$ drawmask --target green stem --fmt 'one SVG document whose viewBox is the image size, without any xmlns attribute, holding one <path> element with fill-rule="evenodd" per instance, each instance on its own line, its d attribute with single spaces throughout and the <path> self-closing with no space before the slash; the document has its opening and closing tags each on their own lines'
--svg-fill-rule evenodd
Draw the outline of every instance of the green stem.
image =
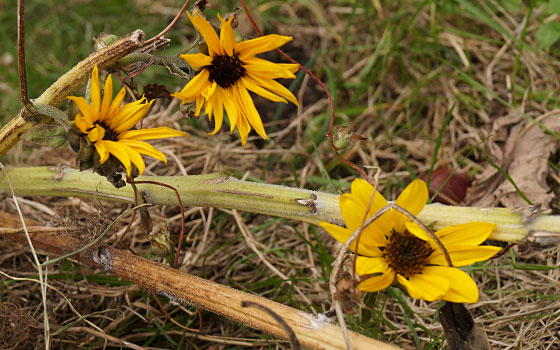
<svg viewBox="0 0 560 350">
<path fill-rule="evenodd" d="M 178 56 L 167 56 L 161 57 L 150 54 L 144 53 L 133 53 L 124 57 L 118 61 L 119 66 L 123 67 L 130 64 L 141 62 L 141 63 L 159 65 L 168 68 L 170 72 L 175 74 L 185 79 L 189 79 L 192 77 L 187 73 L 182 69 L 187 69 L 188 72 L 192 71 L 190 65 L 183 59 Z"/>
<path fill-rule="evenodd" d="M 179 191 L 184 205 L 192 207 L 215 207 L 225 209 L 234 209 L 293 219 L 314 224 L 325 221 L 339 224 L 343 223 L 338 203 L 338 195 L 282 186 L 242 181 L 226 175 L 216 173 L 205 175 L 179 176 L 141 176 L 136 179 L 141 182 L 146 180 L 162 182 L 174 187 Z M 114 188 L 106 179 L 88 171 L 80 172 L 74 169 L 59 167 L 30 167 L 28 168 L 4 168 L 0 174 L 0 191 L 8 193 L 10 191 L 6 177 L 10 177 L 15 194 L 19 196 L 71 196 L 134 203 L 134 194 L 130 185 L 119 189 Z M 511 242 L 518 242 L 524 239 L 535 240 L 539 242 L 559 240 L 560 234 L 560 216 L 535 216 L 528 219 L 513 209 L 505 208 L 480 208 L 448 206 L 437 204 L 426 205 L 418 218 L 426 224 L 434 223 L 436 228 L 476 221 L 495 223 L 496 227 L 489 239 Z M 177 205 L 177 199 L 173 190 L 150 184 L 137 184 L 138 190 L 142 192 L 148 203 L 159 205 Z"/>
<path fill-rule="evenodd" d="M 156 65 L 166 66 L 167 65 L 174 65 L 180 68 L 190 68 L 190 65 L 183 59 L 177 56 L 155 56 L 151 54 L 143 53 L 133 53 L 121 58 L 118 62 L 119 66 L 125 66 L 131 64 L 140 62 L 148 64 L 150 62 Z"/>
</svg>

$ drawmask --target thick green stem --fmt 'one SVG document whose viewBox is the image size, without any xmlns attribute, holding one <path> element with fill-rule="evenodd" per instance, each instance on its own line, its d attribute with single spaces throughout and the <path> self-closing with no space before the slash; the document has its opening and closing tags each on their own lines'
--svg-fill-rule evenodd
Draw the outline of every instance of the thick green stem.
<svg viewBox="0 0 560 350">
<path fill-rule="evenodd" d="M 190 65 L 183 59 L 178 56 L 167 56 L 161 57 L 150 54 L 144 53 L 133 53 L 124 57 L 118 61 L 119 66 L 123 67 L 124 66 L 135 63 L 140 62 L 147 64 L 152 63 L 152 64 L 167 67 L 173 72 L 178 74 L 184 77 L 189 77 L 187 73 L 184 72 L 180 69 L 190 69 Z"/>
<path fill-rule="evenodd" d="M 173 186 L 179 191 L 184 205 L 192 207 L 214 207 L 228 209 L 234 209 L 288 218 L 315 224 L 324 221 L 343 224 L 337 195 L 289 187 L 243 181 L 221 174 L 186 176 L 139 176 L 136 181 L 157 181 Z M 134 199 L 132 188 L 128 186 L 116 190 L 106 179 L 88 171 L 80 172 L 74 169 L 59 167 L 31 167 L 29 168 L 4 168 L 0 174 L 0 191 L 9 193 L 9 187 L 5 176 L 10 177 L 15 194 L 19 196 L 72 196 L 133 203 Z M 560 233 L 560 216 L 551 216 L 539 215 L 528 218 L 512 209 L 504 208 L 484 208 L 458 207 L 432 204 L 426 206 L 418 216 L 426 225 L 435 222 L 435 228 L 477 221 L 496 223 L 496 228 L 489 239 L 512 242 L 517 242 L 526 239 L 547 243 L 558 240 Z M 150 184 L 138 184 L 137 186 L 149 203 L 157 205 L 177 205 L 177 198 L 173 191 L 164 187 Z"/>
</svg>

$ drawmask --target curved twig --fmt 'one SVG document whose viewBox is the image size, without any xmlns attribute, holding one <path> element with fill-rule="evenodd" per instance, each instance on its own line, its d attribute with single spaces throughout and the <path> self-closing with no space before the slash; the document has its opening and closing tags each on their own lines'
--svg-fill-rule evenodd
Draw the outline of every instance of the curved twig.
<svg viewBox="0 0 560 350">
<path fill-rule="evenodd" d="M 175 24 L 178 21 L 182 14 L 185 10 L 190 0 L 186 0 L 181 8 L 175 17 L 169 25 L 161 32 L 157 35 L 148 40 L 144 43 L 144 46 L 148 45 L 155 41 L 159 38 L 167 33 Z"/>
<path fill-rule="evenodd" d="M 307 74 L 324 90 L 329 102 L 330 114 L 329 129 L 325 135 L 333 152 L 338 159 L 355 170 L 367 181 L 371 184 L 371 181 L 365 172 L 355 164 L 338 154 L 338 148 L 334 144 L 332 133 L 333 133 L 334 121 L 335 116 L 334 111 L 334 103 L 329 90 L 325 84 L 314 74 L 297 61 L 288 55 L 282 50 L 277 48 L 276 51 L 282 56 L 294 64 L 299 64 L 301 70 L 302 70 Z M 252 17 L 244 1 L 245 0 L 241 0 L 241 3 L 245 12 L 253 27 L 260 36 L 264 36 L 262 32 L 258 27 Z"/>
</svg>

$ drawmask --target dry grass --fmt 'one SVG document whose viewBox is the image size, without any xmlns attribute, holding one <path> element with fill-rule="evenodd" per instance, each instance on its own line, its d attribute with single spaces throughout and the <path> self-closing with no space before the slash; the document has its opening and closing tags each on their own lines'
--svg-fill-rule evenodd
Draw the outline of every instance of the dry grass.
<svg viewBox="0 0 560 350">
<path fill-rule="evenodd" d="M 337 94 L 337 124 L 357 124 L 356 132 L 369 138 L 344 151 L 344 157 L 363 167 L 377 166 L 382 169 L 380 191 L 392 199 L 413 176 L 422 176 L 432 168 L 461 168 L 478 175 L 490 167 L 483 155 L 502 167 L 504 147 L 511 129 L 529 123 L 522 113 L 536 118 L 555 108 L 559 88 L 557 51 L 534 50 L 533 36 L 542 20 L 537 7 L 526 28 L 527 49 L 481 20 L 441 9 L 431 2 L 421 9 L 416 1 L 408 1 L 409 9 L 373 2 L 373 7 L 358 6 L 351 24 L 352 4 L 286 2 L 276 10 L 281 19 L 275 19 L 262 3 L 259 20 L 275 32 L 293 35 L 295 39 L 288 52 L 304 63 L 321 49 L 314 68 Z M 187 208 L 187 242 L 180 260 L 180 270 L 244 290 L 311 312 L 325 312 L 330 306 L 327 284 L 329 265 L 328 254 L 334 254 L 336 244 L 323 230 L 298 222 L 212 208 Z M 212 128 L 204 117 L 196 124 L 177 112 L 177 101 L 158 101 L 143 126 L 148 127 L 164 125 L 189 131 L 191 138 L 155 142 L 170 160 L 166 166 L 147 160 L 146 175 L 184 175 L 227 171 L 240 178 L 331 191 L 343 191 L 355 174 L 335 161 L 323 137 L 327 100 L 314 83 L 304 78 L 294 92 L 302 102 L 300 108 L 285 109 L 275 121 L 276 106 L 257 100 L 271 140 L 265 143 L 253 135 L 244 148 L 237 137 L 224 132 L 212 137 L 205 133 Z M 49 284 L 62 291 L 77 311 L 109 335 L 150 348 L 230 349 L 234 348 L 287 349 L 289 345 L 223 318 L 202 312 L 201 334 L 184 333 L 167 321 L 149 294 L 125 282 L 68 261 L 49 268 Z M 480 302 L 470 306 L 477 322 L 483 326 L 494 349 L 559 349 L 560 315 L 560 248 L 526 247 L 471 269 L 481 291 Z M 439 304 L 410 299 L 396 288 L 363 298 L 372 311 L 355 306 L 347 311 L 351 328 L 407 348 L 438 349 L 444 347 L 443 330 L 434 315 Z M 32 348 L 42 338 L 40 289 L 37 282 L 11 280 L 8 276 L 26 277 L 37 276 L 27 247 L 3 238 L 0 253 L 3 288 L 0 316 L 0 348 Z M 69 198 L 26 198 L 20 202 L 25 217 L 42 225 L 81 226 L 86 241 L 125 209 L 126 205 Z M 61 150 L 18 145 L 3 162 L 11 165 L 74 165 L 74 155 L 66 146 Z M 82 320 L 53 339 L 55 348 L 103 348 L 101 338 L 78 327 L 87 326 Z M 79 318 L 60 295 L 49 291 L 48 306 L 52 329 L 73 323 Z M 150 207 L 156 230 L 168 226 L 176 242 L 180 228 L 180 214 L 177 207 Z M 523 32 L 523 13 L 499 12 L 488 17 L 514 36 Z M 185 325 L 195 329 L 200 324 L 194 307 L 167 303 L 166 310 Z M 139 254 L 149 255 L 150 248 L 136 220 L 123 241 Z M 431 163 L 439 132 L 450 109 L 452 115 L 441 141 L 437 162 Z M 127 224 L 121 221 L 105 242 L 116 246 Z M 16 213 L 12 200 L 5 199 L 0 202 L 0 213 Z M 551 188 L 558 190 L 556 171 L 549 167 Z M 497 3 L 474 3 L 483 11 Z M 476 197 L 492 196 L 481 188 Z M 332 188 L 329 178 L 340 188 Z M 434 16 L 434 8 L 443 12 Z"/>
</svg>

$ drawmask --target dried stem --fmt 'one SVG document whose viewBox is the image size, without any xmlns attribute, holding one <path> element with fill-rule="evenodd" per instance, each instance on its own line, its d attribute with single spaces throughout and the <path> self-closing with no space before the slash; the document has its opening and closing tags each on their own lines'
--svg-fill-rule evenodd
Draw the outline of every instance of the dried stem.
<svg viewBox="0 0 560 350">
<path fill-rule="evenodd" d="M 314 349 L 339 350 L 346 349 L 341 329 L 312 315 L 272 301 L 206 280 L 197 277 L 132 254 L 124 250 L 120 250 L 107 246 L 99 246 L 85 250 L 73 257 L 80 262 L 95 268 L 102 268 L 115 275 L 135 283 L 142 287 L 174 300 L 183 300 L 283 339 L 289 339 L 286 331 L 270 313 L 259 308 L 246 308 L 241 305 L 262 305 L 283 319 L 295 335 L 303 347 Z M 66 233 L 52 234 L 37 233 L 30 236 L 35 246 L 52 254 L 65 255 L 80 248 L 80 242 Z M 355 349 L 393 350 L 397 347 L 351 332 L 350 338 Z M 10 235 L 9 238 L 25 242 L 25 235 Z"/>
<path fill-rule="evenodd" d="M 24 11 L 24 0 L 18 0 L 18 16 L 17 39 L 18 74 L 20 89 L 20 98 L 24 106 L 24 107 L 21 113 L 24 118 L 31 118 L 33 114 L 33 108 L 28 96 L 26 72 L 25 48 Z"/>
<path fill-rule="evenodd" d="M 86 83 L 94 66 L 105 67 L 111 66 L 118 60 L 142 46 L 145 36 L 142 30 L 137 30 L 132 33 L 118 40 L 112 44 L 92 54 L 72 68 L 49 87 L 35 102 L 50 105 L 54 107 L 59 107 L 62 102 L 70 95 Z M 0 156 L 4 155 L 9 149 L 15 145 L 24 134 L 34 126 L 40 123 L 46 123 L 51 122 L 51 118 L 26 118 L 21 112 L 5 125 L 0 131 Z"/>
</svg>

